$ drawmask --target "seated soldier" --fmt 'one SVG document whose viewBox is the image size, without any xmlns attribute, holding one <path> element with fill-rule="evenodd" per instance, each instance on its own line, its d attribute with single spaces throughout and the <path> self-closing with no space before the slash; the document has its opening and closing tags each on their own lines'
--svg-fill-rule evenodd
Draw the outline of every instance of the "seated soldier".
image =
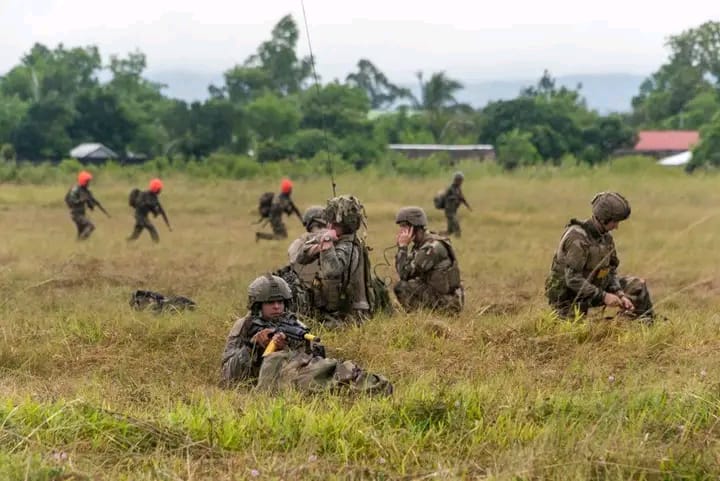
<svg viewBox="0 0 720 481">
<path fill-rule="evenodd" d="M 306 242 L 324 230 L 327 226 L 327 222 L 324 217 L 324 208 L 320 206 L 310 206 L 303 215 L 303 224 L 308 231 L 292 242 L 288 249 L 289 264 L 272 273 L 282 278 L 290 285 L 293 296 L 289 308 L 301 317 L 316 318 L 315 306 L 313 298 L 313 284 L 320 269 L 319 259 L 312 263 L 303 265 L 297 261 Z"/>
<path fill-rule="evenodd" d="M 291 298 L 290 288 L 282 278 L 268 274 L 253 280 L 248 289 L 248 305 L 250 312 L 234 324 L 228 337 L 222 360 L 221 376 L 224 385 L 229 386 L 239 381 L 250 380 L 256 383 L 257 387 L 270 390 L 293 388 L 309 392 L 329 390 L 343 390 L 373 394 L 392 395 L 393 388 L 390 382 L 382 376 L 366 372 L 354 362 L 326 358 L 323 347 L 313 341 L 304 325 L 298 321 L 293 313 L 286 312 L 286 307 Z"/>
<path fill-rule="evenodd" d="M 375 302 L 375 292 L 370 284 L 372 277 L 366 246 L 359 229 L 366 224 L 364 210 L 358 199 L 352 196 L 339 196 L 329 200 L 325 209 L 325 216 L 329 228 L 309 237 L 297 254 L 295 261 L 301 265 L 318 265 L 319 269 L 313 283 L 313 299 L 317 320 L 329 327 L 337 327 L 350 323 L 360 324 L 371 316 L 373 308 L 370 302 Z"/>
<path fill-rule="evenodd" d="M 400 304 L 407 310 L 413 310 L 421 308 L 436 309 L 457 313 L 463 309 L 464 297 L 457 260 L 449 239 L 426 231 L 427 219 L 425 212 L 420 207 L 404 207 L 397 213 L 396 222 L 401 228 L 397 236 L 398 251 L 396 257 L 396 267 L 400 280 L 393 288 Z M 407 249 L 411 241 L 413 243 L 412 250 Z"/>
<path fill-rule="evenodd" d="M 582 221 L 571 219 L 561 238 L 553 259 L 550 273 L 546 281 L 546 295 L 550 304 L 562 318 L 573 317 L 576 313 L 585 315 L 591 307 L 607 306 L 620 308 L 625 315 L 651 319 L 654 314 L 649 292 L 643 279 L 637 277 L 617 276 L 619 262 L 611 232 L 630 216 L 631 210 L 629 203 L 622 195 L 612 192 L 603 192 L 595 195 L 591 202 L 592 208 L 592 218 Z"/>
</svg>

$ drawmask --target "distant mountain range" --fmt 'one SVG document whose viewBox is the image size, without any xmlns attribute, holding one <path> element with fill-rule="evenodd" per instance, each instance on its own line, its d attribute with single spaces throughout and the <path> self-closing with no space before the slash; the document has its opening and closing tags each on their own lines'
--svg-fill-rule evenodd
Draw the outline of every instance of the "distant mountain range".
<svg viewBox="0 0 720 481">
<path fill-rule="evenodd" d="M 610 74 L 585 74 L 561 76 L 556 77 L 558 85 L 574 88 L 582 84 L 581 93 L 586 99 L 589 107 L 602 113 L 630 111 L 632 97 L 637 95 L 640 85 L 646 77 L 638 74 L 614 73 Z M 208 97 L 208 86 L 212 84 L 219 86 L 223 83 L 222 74 L 201 72 L 188 70 L 161 70 L 149 72 L 147 76 L 152 80 L 167 85 L 164 91 L 166 95 L 188 101 L 203 100 Z M 459 101 L 478 107 L 486 105 L 489 101 L 515 98 L 523 88 L 536 83 L 537 79 L 485 81 L 477 81 L 460 79 L 465 88 L 456 95 Z M 405 86 L 416 92 L 418 86 L 410 84 Z"/>
</svg>

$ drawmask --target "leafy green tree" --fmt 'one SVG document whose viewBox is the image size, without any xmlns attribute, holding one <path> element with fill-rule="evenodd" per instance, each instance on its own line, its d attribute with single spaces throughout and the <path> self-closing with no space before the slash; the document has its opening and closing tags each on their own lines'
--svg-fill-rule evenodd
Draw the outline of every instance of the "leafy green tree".
<svg viewBox="0 0 720 481">
<path fill-rule="evenodd" d="M 267 92 L 272 91 L 271 83 L 269 73 L 259 68 L 254 68 L 243 66 L 236 66 L 224 73 L 225 86 L 222 90 L 216 89 L 214 96 L 221 96 L 225 91 L 232 102 L 240 105 L 244 105 Z M 211 94 L 214 92 L 211 88 Z"/>
<path fill-rule="evenodd" d="M 8 96 L 4 96 L 0 93 L 0 143 L 5 142 L 9 142 L 13 134 L 27 114 L 30 105 L 28 101 L 23 101 L 18 95 Z"/>
<path fill-rule="evenodd" d="M 291 134 L 298 129 L 301 121 L 301 113 L 295 99 L 290 97 L 282 98 L 270 93 L 266 94 L 256 99 L 247 106 L 247 113 L 250 124 L 260 140 L 264 140 L 272 138 L 278 139 Z"/>
<path fill-rule="evenodd" d="M 66 100 L 53 95 L 32 104 L 28 110 L 26 117 L 21 121 L 14 133 L 12 141 L 20 158 L 34 160 L 58 160 L 68 155 L 69 150 L 74 146 L 66 128 L 73 122 L 74 111 Z"/>
<path fill-rule="evenodd" d="M 700 166 L 705 165 L 710 165 L 716 167 L 720 167 L 720 113 L 715 115 L 712 121 L 701 130 L 701 140 L 692 150 L 692 161 L 687 165 L 686 170 L 691 171 Z"/>
<path fill-rule="evenodd" d="M 135 136 L 138 126 L 134 119 L 130 118 L 117 93 L 107 87 L 97 87 L 87 90 L 78 95 L 75 104 L 77 113 L 68 128 L 68 132 L 75 144 L 83 142 L 100 142 L 122 155 L 126 152 L 127 147 Z"/>
<path fill-rule="evenodd" d="M 443 130 L 452 117 L 452 108 L 458 105 L 455 94 L 464 87 L 460 82 L 450 78 L 443 72 L 437 72 L 432 74 L 430 78 L 425 82 L 423 72 L 418 72 L 416 75 L 419 83 L 420 91 L 420 96 L 413 99 L 415 108 L 424 112 L 427 118 L 428 124 L 428 128 L 431 132 L 435 142 L 440 142 Z"/>
<path fill-rule="evenodd" d="M 540 162 L 541 158 L 532 140 L 532 135 L 528 132 L 523 132 L 517 129 L 513 129 L 500 135 L 497 146 L 497 152 L 498 162 L 502 165 L 505 170 L 512 170 L 522 165 L 532 165 Z"/>
<path fill-rule="evenodd" d="M 667 44 L 670 49 L 669 61 L 663 65 L 641 85 L 639 93 L 633 100 L 634 122 L 641 126 L 665 128 L 685 125 L 689 108 L 694 110 L 692 120 L 697 120 L 698 107 L 697 102 L 702 102 L 707 107 L 709 98 L 702 95 L 711 92 L 717 93 L 720 88 L 720 22 L 711 21 L 671 37 Z M 692 123 L 685 128 L 698 127 Z M 702 114 L 701 118 L 707 118 L 707 114 Z M 691 107 L 691 101 L 698 99 Z"/>
<path fill-rule="evenodd" d="M 101 68 L 101 59 L 97 47 L 73 48 L 68 50 L 61 44 L 52 50 L 41 44 L 35 44 L 27 54 L 23 56 L 20 64 L 9 71 L 4 77 L 1 84 L 2 93 L 9 96 L 17 95 L 21 99 L 25 101 L 38 101 L 49 95 L 55 94 L 69 101 L 82 90 L 98 85 L 97 75 Z"/>
<path fill-rule="evenodd" d="M 393 104 L 400 99 L 412 97 L 411 92 L 407 89 L 399 87 L 388 80 L 384 73 L 379 70 L 369 59 L 360 59 L 357 65 L 357 71 L 346 76 L 346 84 L 362 89 L 367 93 L 372 109 L 380 109 Z"/>
<path fill-rule="evenodd" d="M 14 148 L 12 144 L 6 143 L 0 146 L 0 157 L 3 161 L 7 162 L 11 162 L 15 160 L 16 153 Z"/>
<path fill-rule="evenodd" d="M 258 68 L 265 73 L 274 92 L 284 95 L 300 92 L 305 81 L 311 74 L 311 62 L 309 58 L 298 58 L 296 51 L 299 34 L 299 30 L 292 16 L 286 15 L 274 26 L 270 39 L 264 42 L 258 47 L 257 52 L 246 60 L 245 66 Z"/>
<path fill-rule="evenodd" d="M 616 150 L 623 148 L 628 148 L 634 145 L 637 137 L 635 130 L 619 115 L 615 114 L 604 117 L 597 117 L 592 125 L 583 130 L 582 135 L 585 147 L 580 155 L 584 160 L 590 163 L 595 163 L 605 159 Z"/>
</svg>

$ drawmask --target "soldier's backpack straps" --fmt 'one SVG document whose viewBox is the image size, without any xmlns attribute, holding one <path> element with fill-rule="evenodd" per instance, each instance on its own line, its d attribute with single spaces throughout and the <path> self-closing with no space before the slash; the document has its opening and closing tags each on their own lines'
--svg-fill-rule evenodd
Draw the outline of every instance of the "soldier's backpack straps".
<svg viewBox="0 0 720 481">
<path fill-rule="evenodd" d="M 584 239 L 589 239 L 589 235 L 578 221 L 572 218 L 567 226 L 565 231 L 561 237 L 557 248 L 556 253 L 560 253 L 564 245 L 568 238 L 571 234 L 576 233 L 580 234 Z"/>
<path fill-rule="evenodd" d="M 451 240 L 447 237 L 434 233 L 429 232 L 428 236 L 431 240 L 441 242 L 446 249 L 449 257 L 453 265 L 457 265 L 457 258 L 452 245 Z"/>
</svg>

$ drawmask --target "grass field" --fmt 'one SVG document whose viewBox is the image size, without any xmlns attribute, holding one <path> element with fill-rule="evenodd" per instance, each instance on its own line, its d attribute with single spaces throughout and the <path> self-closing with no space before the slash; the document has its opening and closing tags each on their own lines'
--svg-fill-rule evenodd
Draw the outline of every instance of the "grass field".
<svg viewBox="0 0 720 481">
<path fill-rule="evenodd" d="M 525 480 L 716 479 L 720 476 L 720 295 L 718 252 L 720 191 L 717 176 L 688 177 L 679 172 L 603 169 L 568 175 L 543 171 L 468 177 L 464 190 L 475 212 L 461 211 L 463 238 L 455 242 L 468 297 L 464 314 L 447 319 L 428 312 L 374 319 L 360 328 L 321 333 L 332 357 L 351 358 L 393 380 L 397 392 L 390 400 L 292 394 L 278 399 L 252 391 L 223 391 L 217 386 L 220 355 L 234 315 L 244 313 L 247 284 L 258 274 L 285 264 L 287 242 L 255 244 L 252 210 L 260 193 L 275 188 L 276 182 L 193 182 L 183 177 L 168 178 L 162 200 L 176 231 L 171 233 L 158 221 L 161 243 L 153 246 L 146 234 L 132 247 L 124 243 L 134 220 L 125 199 L 132 184 L 99 177 L 92 189 L 114 217 L 91 214 L 98 229 L 88 242 L 78 243 L 62 199 L 68 185 L 0 186 L 0 480 L 471 479 Z M 554 320 L 542 297 L 543 282 L 564 224 L 572 217 L 587 217 L 591 194 L 609 188 L 626 194 L 634 212 L 615 235 L 623 272 L 646 277 L 662 320 L 651 326 L 602 319 L 599 314 L 575 323 Z M 339 193 L 355 193 L 366 205 L 375 263 L 383 263 L 383 251 L 394 244 L 394 212 L 403 205 L 419 204 L 427 209 L 434 227 L 443 228 L 442 214 L 432 208 L 432 194 L 449 179 L 367 178 L 356 175 L 338 178 Z M 196 312 L 159 316 L 131 311 L 128 296 L 137 287 L 189 296 L 200 304 Z M 296 182 L 295 200 L 302 209 L 329 197 L 329 181 Z M 303 232 L 297 219 L 288 219 L 291 238 Z M 377 267 L 381 275 L 395 278 L 393 268 Z"/>
</svg>

